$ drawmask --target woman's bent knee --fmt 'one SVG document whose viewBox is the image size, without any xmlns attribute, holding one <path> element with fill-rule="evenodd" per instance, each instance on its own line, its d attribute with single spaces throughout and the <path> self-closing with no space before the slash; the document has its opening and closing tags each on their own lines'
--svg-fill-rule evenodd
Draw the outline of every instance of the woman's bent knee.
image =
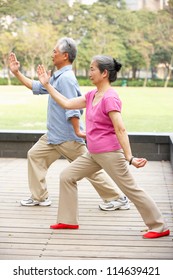
<svg viewBox="0 0 173 280">
<path fill-rule="evenodd" d="M 74 185 L 72 184 L 76 183 L 76 181 L 73 176 L 70 175 L 66 170 L 67 169 L 63 170 L 60 174 L 60 183 L 63 184 L 65 183 L 66 184 Z"/>
</svg>

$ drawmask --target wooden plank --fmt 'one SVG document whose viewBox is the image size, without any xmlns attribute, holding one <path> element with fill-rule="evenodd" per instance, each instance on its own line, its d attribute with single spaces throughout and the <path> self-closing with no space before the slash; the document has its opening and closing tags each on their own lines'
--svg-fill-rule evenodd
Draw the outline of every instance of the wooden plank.
<svg viewBox="0 0 173 280">
<path fill-rule="evenodd" d="M 42 255 L 42 250 L 37 250 L 31 249 L 33 250 L 27 249 L 12 249 L 14 250 L 10 249 L 0 249 L 0 259 L 2 255 L 3 258 L 3 254 L 10 255 L 20 255 L 20 254 L 28 256 L 36 256 L 36 254 L 38 258 L 41 253 Z"/>
<path fill-rule="evenodd" d="M 52 201 L 51 207 L 21 207 L 20 200 L 28 196 L 29 191 L 27 185 L 27 165 L 25 159 L 0 159 L 0 260 L 41 259 L 53 260 L 86 259 L 154 259 L 173 259 L 173 248 L 172 235 L 164 238 L 153 240 L 146 240 L 142 239 L 142 230 L 147 229 L 132 202 L 130 211 L 120 211 L 106 212 L 99 210 L 98 206 L 101 200 L 95 190 L 86 179 L 82 180 L 79 185 L 79 214 L 80 226 L 79 230 L 73 231 L 66 230 L 56 231 L 49 229 L 50 224 L 55 223 L 57 214 L 59 189 L 57 182 L 57 177 L 62 169 L 69 164 L 64 160 L 55 162 L 51 167 L 47 175 L 47 181 Z M 154 199 L 163 213 L 172 232 L 173 230 L 173 214 L 172 210 L 173 198 L 173 174 L 169 163 L 161 162 L 150 162 L 146 169 L 137 170 L 132 167 L 132 171 L 140 184 Z M 11 176 L 8 175 L 10 171 Z"/>
<path fill-rule="evenodd" d="M 98 239 L 81 239 L 75 238 L 77 239 L 71 238 L 62 238 L 56 239 L 51 236 L 51 237 L 47 238 L 41 237 L 43 238 L 35 238 L 25 237 L 26 236 L 19 238 L 14 237 L 8 238 L 1 238 L 1 240 L 0 245 L 1 243 L 3 247 L 5 243 L 10 244 L 39 244 L 60 245 L 64 245 L 62 244 L 69 245 L 85 245 L 87 242 L 87 246 L 91 245 L 108 246 L 123 246 L 127 247 L 127 246 L 131 247 L 136 246 L 143 247 L 147 248 L 152 246 L 158 248 L 164 248 L 168 247 L 169 248 L 173 251 L 173 247 L 171 243 L 173 241 L 169 240 L 165 240 L 161 243 L 157 242 L 154 241 L 156 240 L 143 240 L 145 239 L 137 240 L 126 240 L 124 237 L 124 240 L 120 240 L 118 235 L 116 239 L 107 240 L 105 239 L 100 240 Z"/>
<path fill-rule="evenodd" d="M 43 245 L 41 244 L 32 244 L 32 247 L 31 244 L 22 243 L 18 244 L 20 243 L 15 244 L 17 243 L 0 243 L 0 250 L 2 250 L 2 254 L 4 251 L 5 253 L 7 249 L 13 250 L 18 249 L 36 250 L 41 250 L 43 249 Z"/>
<path fill-rule="evenodd" d="M 29 255 L 29 256 L 24 254 L 24 252 L 22 252 L 22 253 L 18 255 L 17 253 L 16 255 L 13 253 L 14 254 L 10 253 L 9 254 L 3 253 L 3 255 L 0 255 L 0 260 L 11 260 L 9 261 L 14 260 L 39 260 L 41 256 L 42 255 L 37 256 L 39 255 Z M 57 257 L 52 258 L 54 259 Z M 50 259 L 52 259 L 51 257 Z"/>
<path fill-rule="evenodd" d="M 74 250 L 81 251 L 89 251 L 89 252 L 97 250 L 98 252 L 103 251 L 101 252 L 106 252 L 108 249 L 110 253 L 116 251 L 116 254 L 119 254 L 119 252 L 123 252 L 140 253 L 155 253 L 160 255 L 162 253 L 167 253 L 168 255 L 173 257 L 173 253 L 172 248 L 156 248 L 152 246 L 151 247 L 143 248 L 145 247 L 142 248 L 138 246 L 126 246 L 128 247 L 120 246 L 107 246 L 103 244 L 103 245 L 94 246 L 76 245 L 77 246 L 71 245 L 58 245 L 58 246 L 54 244 L 55 245 L 47 245 L 46 248 L 47 253 L 50 252 L 51 252 L 53 255 L 56 250 L 60 250 L 61 252 L 70 251 L 76 251 Z"/>
<path fill-rule="evenodd" d="M 64 257 L 73 259 L 73 257 L 77 257 L 90 259 L 90 257 L 98 259 L 122 259 L 130 259 L 128 258 L 135 259 L 162 259 L 169 260 L 173 258 L 173 253 L 171 254 L 166 253 L 162 253 L 144 252 L 138 252 L 140 253 L 132 252 L 127 252 L 129 251 L 123 252 L 118 252 L 117 254 L 116 250 L 112 252 L 113 251 L 110 252 L 109 250 L 103 251 L 96 251 L 98 250 L 92 251 L 84 251 L 80 250 L 76 251 L 75 250 L 70 252 L 68 251 L 56 251 L 56 257 Z M 43 254 L 44 257 L 49 256 L 54 256 L 54 252 L 46 250 L 45 250 Z"/>
</svg>

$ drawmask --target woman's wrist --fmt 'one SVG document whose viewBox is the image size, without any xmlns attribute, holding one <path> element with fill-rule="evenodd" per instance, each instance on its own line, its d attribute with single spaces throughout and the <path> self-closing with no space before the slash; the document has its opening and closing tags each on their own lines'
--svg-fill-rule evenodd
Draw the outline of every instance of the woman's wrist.
<svg viewBox="0 0 173 280">
<path fill-rule="evenodd" d="M 134 156 L 132 156 L 129 161 L 129 165 L 131 165 L 134 158 Z"/>
</svg>

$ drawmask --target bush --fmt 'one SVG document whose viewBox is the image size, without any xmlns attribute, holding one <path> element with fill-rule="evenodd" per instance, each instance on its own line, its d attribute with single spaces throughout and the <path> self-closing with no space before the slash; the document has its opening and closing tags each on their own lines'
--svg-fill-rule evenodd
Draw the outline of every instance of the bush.
<svg viewBox="0 0 173 280">
<path fill-rule="evenodd" d="M 0 78 L 0 85 L 8 85 L 8 79 L 6 78 Z"/>
<path fill-rule="evenodd" d="M 89 78 L 81 76 L 78 76 L 77 79 L 79 83 L 80 86 L 92 86 L 93 85 Z"/>
<path fill-rule="evenodd" d="M 21 85 L 20 80 L 19 82 L 17 78 L 11 78 L 11 85 Z M 0 85 L 8 85 L 8 79 L 6 78 L 0 78 Z"/>
<path fill-rule="evenodd" d="M 142 87 L 144 83 L 144 79 L 131 79 L 119 78 L 113 83 L 111 84 L 114 86 L 121 86 L 138 87 Z M 147 87 L 164 87 L 165 80 L 157 79 L 148 79 L 147 82 Z M 81 76 L 78 76 L 77 79 L 79 83 L 80 86 L 91 86 L 93 85 L 89 78 Z M 21 85 L 21 83 L 14 77 L 15 78 L 11 78 L 11 85 Z M 0 85 L 8 85 L 8 79 L 6 78 L 0 78 Z M 168 87 L 173 87 L 173 80 L 170 80 L 168 84 Z"/>
</svg>

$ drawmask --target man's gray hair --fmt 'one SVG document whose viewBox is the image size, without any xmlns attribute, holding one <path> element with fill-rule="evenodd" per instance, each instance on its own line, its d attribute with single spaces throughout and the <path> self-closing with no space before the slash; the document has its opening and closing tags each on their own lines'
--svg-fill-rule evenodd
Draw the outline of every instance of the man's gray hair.
<svg viewBox="0 0 173 280">
<path fill-rule="evenodd" d="M 68 53 L 69 59 L 69 60 L 72 64 L 75 59 L 77 54 L 77 49 L 75 41 L 71 38 L 67 37 L 64 37 L 59 40 L 58 40 L 57 44 L 59 51 L 63 53 L 66 52 Z"/>
</svg>

